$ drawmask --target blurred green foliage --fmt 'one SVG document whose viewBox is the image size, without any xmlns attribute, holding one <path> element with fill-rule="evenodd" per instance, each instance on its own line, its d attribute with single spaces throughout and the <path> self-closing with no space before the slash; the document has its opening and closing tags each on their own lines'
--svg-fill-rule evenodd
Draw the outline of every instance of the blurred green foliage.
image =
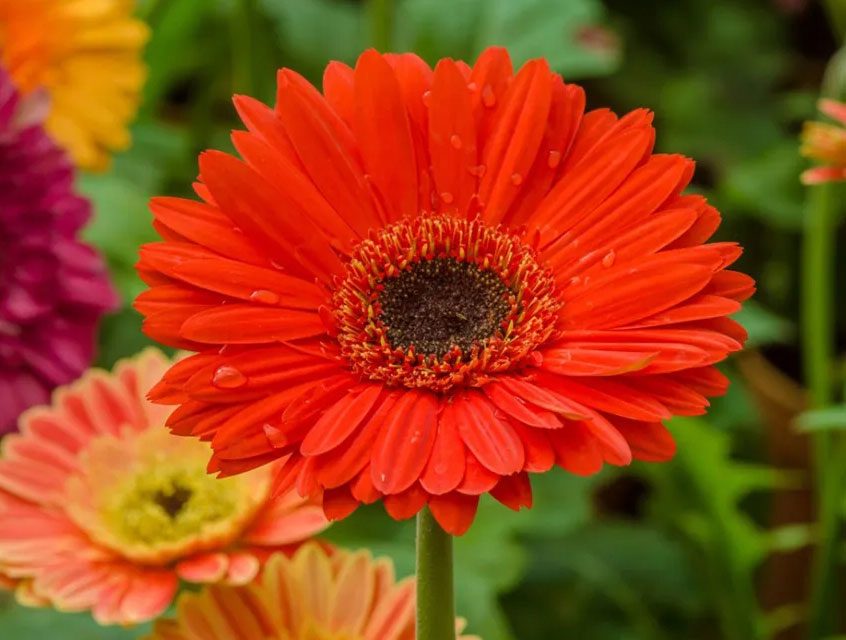
<svg viewBox="0 0 846 640">
<path fill-rule="evenodd" d="M 689 155 L 699 162 L 695 188 L 709 196 L 725 216 L 720 238 L 740 241 L 747 249 L 740 267 L 760 280 L 760 295 L 738 317 L 750 331 L 750 345 L 772 349 L 783 369 L 795 375 L 798 239 L 804 211 L 796 137 L 800 121 L 812 116 L 822 68 L 834 42 L 818 6 L 766 0 L 606 0 L 396 0 L 394 49 L 415 51 L 431 62 L 443 56 L 472 59 L 488 44 L 508 46 L 517 62 L 543 55 L 565 78 L 587 84 L 590 107 L 610 105 L 619 112 L 642 105 L 655 109 L 659 149 Z M 535 479 L 535 508 L 515 515 L 492 501 L 483 501 L 475 527 L 456 543 L 458 610 L 485 640 L 534 640 L 577 637 L 583 640 L 759 640 L 794 621 L 790 610 L 764 614 L 757 595 L 757 569 L 774 548 L 788 549 L 808 543 L 808 532 L 801 527 L 766 533 L 766 493 L 795 479 L 768 467 L 763 423 L 734 369 L 729 369 L 735 385 L 707 418 L 674 422 L 680 453 L 671 464 L 607 472 L 588 480 L 557 472 Z M 207 147 L 230 149 L 229 131 L 237 125 L 229 96 L 242 92 L 272 101 L 277 67 L 291 66 L 317 84 L 328 59 L 352 62 L 374 39 L 365 3 L 348 0 L 140 0 L 139 11 L 152 25 L 153 36 L 146 53 L 150 71 L 133 145 L 106 175 L 83 176 L 78 186 L 94 203 L 96 215 L 86 237 L 103 251 L 126 306 L 103 326 L 100 363 L 105 366 L 145 345 L 138 316 L 127 306 L 142 287 L 133 269 L 139 244 L 155 239 L 145 202 L 154 194 L 187 195 L 196 172 L 196 153 Z M 5 601 L 0 608 L 0 637 L 12 639 L 112 640 L 138 637 L 138 629 L 100 629 L 86 616 L 23 609 Z M 329 530 L 331 541 L 392 556 L 401 575 L 413 572 L 412 524 L 392 522 L 379 508 L 366 508 Z M 806 429 L 843 421 L 843 410 L 804 415 L 801 422 Z M 623 490 L 622 506 L 608 496 Z"/>
</svg>

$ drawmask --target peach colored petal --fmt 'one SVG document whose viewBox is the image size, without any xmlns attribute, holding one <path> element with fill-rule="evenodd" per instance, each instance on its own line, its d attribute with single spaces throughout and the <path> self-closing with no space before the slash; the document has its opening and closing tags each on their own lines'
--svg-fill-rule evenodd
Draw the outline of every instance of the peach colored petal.
<svg viewBox="0 0 846 640">
<path fill-rule="evenodd" d="M 227 575 L 229 568 L 229 556 L 224 553 L 205 553 L 188 558 L 177 563 L 176 568 L 177 575 L 185 581 L 198 583 L 209 583 L 221 581 Z"/>
</svg>

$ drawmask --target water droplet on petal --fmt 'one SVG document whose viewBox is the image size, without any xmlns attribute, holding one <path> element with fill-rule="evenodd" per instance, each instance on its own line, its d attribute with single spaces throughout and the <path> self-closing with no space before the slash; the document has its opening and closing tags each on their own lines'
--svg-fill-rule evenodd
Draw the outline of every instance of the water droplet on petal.
<svg viewBox="0 0 846 640">
<path fill-rule="evenodd" d="M 250 300 L 264 304 L 275 305 L 279 303 L 280 297 L 277 293 L 267 290 L 255 290 L 250 295 Z"/>
<path fill-rule="evenodd" d="M 281 271 L 285 271 L 286 269 L 284 265 L 280 262 L 272 260 L 271 261 L 271 266 L 272 266 L 276 269 Z"/>
<path fill-rule="evenodd" d="M 478 85 L 474 82 L 470 82 L 469 84 L 468 82 L 467 88 L 472 92 L 477 90 L 478 89 Z"/>
<path fill-rule="evenodd" d="M 602 259 L 602 265 L 607 268 L 611 267 L 614 263 L 616 255 L 614 250 L 610 250 Z"/>
<path fill-rule="evenodd" d="M 483 87 L 481 95 L 482 101 L 485 107 L 490 108 L 494 107 L 496 103 L 496 97 L 493 89 L 491 85 L 487 84 Z"/>
<path fill-rule="evenodd" d="M 468 167 L 468 171 L 473 175 L 477 177 L 481 177 L 485 175 L 486 169 L 486 165 L 476 165 Z"/>
<path fill-rule="evenodd" d="M 511 177 L 511 181 L 513 185 L 518 186 L 523 183 L 523 177 L 522 175 L 518 173 L 514 173 Z"/>
<path fill-rule="evenodd" d="M 442 192 L 440 195 L 441 200 L 446 204 L 450 204 L 453 202 L 454 198 L 453 194 L 449 192 Z"/>
<path fill-rule="evenodd" d="M 280 448 L 287 444 L 284 431 L 269 423 L 265 423 L 263 426 L 263 431 L 273 447 Z"/>
<path fill-rule="evenodd" d="M 560 164 L 561 158 L 561 152 L 556 150 L 549 151 L 547 162 L 549 168 L 556 168 Z"/>
<path fill-rule="evenodd" d="M 430 103 L 431 97 L 431 91 L 426 90 L 422 95 L 422 101 L 425 106 L 428 107 Z"/>
<path fill-rule="evenodd" d="M 248 381 L 246 376 L 236 368 L 229 365 L 221 365 L 214 373 L 212 382 L 216 387 L 224 389 L 234 389 L 244 386 Z"/>
<path fill-rule="evenodd" d="M 450 143 L 453 148 L 457 149 L 461 149 L 462 145 L 462 141 L 460 137 L 458 135 L 454 134 L 453 134 L 450 139 Z"/>
<path fill-rule="evenodd" d="M 570 285 L 574 285 L 574 286 L 579 284 L 582 282 L 582 278 L 579 276 L 573 276 L 570 280 Z"/>
</svg>

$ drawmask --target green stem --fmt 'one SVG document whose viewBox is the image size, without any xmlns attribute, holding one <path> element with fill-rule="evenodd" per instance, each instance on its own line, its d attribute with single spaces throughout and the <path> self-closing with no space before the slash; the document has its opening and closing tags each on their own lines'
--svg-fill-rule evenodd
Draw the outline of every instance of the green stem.
<svg viewBox="0 0 846 640">
<path fill-rule="evenodd" d="M 238 4 L 234 11 L 231 23 L 232 35 L 234 92 L 249 95 L 255 95 L 253 67 L 253 30 L 255 11 L 254 0 L 239 0 Z"/>
<path fill-rule="evenodd" d="M 392 48 L 393 35 L 394 5 L 393 0 L 369 0 L 369 13 L 372 43 L 374 47 L 381 52 L 389 52 Z"/>
<path fill-rule="evenodd" d="M 836 36 L 842 41 L 846 32 L 846 2 L 843 0 L 824 0 L 823 3 Z"/>
<path fill-rule="evenodd" d="M 437 523 L 428 508 L 424 508 L 417 516 L 417 607 L 416 640 L 456 640 L 455 627 L 452 538 Z"/>
<path fill-rule="evenodd" d="M 810 194 L 809 209 L 806 213 L 803 252 L 802 311 L 804 369 L 812 407 L 819 408 L 829 405 L 833 399 L 834 324 L 833 303 L 835 256 L 835 218 L 837 203 L 834 185 L 824 184 L 813 188 Z M 835 605 L 837 601 L 836 562 L 839 523 L 838 502 L 840 474 L 834 448 L 837 444 L 836 435 L 829 431 L 821 431 L 814 436 L 813 448 L 816 478 L 819 540 L 812 570 L 812 590 L 809 613 L 808 636 L 811 640 L 823 638 L 833 632 Z"/>
</svg>

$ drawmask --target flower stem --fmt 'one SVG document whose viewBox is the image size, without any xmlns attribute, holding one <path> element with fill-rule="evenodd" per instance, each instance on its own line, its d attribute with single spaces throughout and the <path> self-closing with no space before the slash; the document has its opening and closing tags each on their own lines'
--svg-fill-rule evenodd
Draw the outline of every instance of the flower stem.
<svg viewBox="0 0 846 640">
<path fill-rule="evenodd" d="M 388 52 L 392 49 L 393 33 L 394 5 L 393 0 L 369 0 L 369 13 L 372 43 L 375 48 L 381 52 Z"/>
<path fill-rule="evenodd" d="M 834 188 L 830 183 L 812 187 L 806 217 L 803 252 L 802 312 L 804 369 L 812 407 L 819 408 L 829 405 L 833 399 L 834 326 L 833 307 L 836 196 Z M 818 524 L 818 542 L 814 559 L 808 629 L 808 637 L 813 640 L 823 638 L 833 631 L 834 603 L 837 597 L 836 566 L 839 520 L 839 488 L 841 477 L 836 454 L 837 437 L 832 431 L 821 431 L 815 434 L 813 444 L 817 494 Z"/>
<path fill-rule="evenodd" d="M 437 523 L 428 508 L 424 508 L 417 516 L 417 601 L 416 640 L 455 640 L 455 628 L 452 538 Z"/>
</svg>

